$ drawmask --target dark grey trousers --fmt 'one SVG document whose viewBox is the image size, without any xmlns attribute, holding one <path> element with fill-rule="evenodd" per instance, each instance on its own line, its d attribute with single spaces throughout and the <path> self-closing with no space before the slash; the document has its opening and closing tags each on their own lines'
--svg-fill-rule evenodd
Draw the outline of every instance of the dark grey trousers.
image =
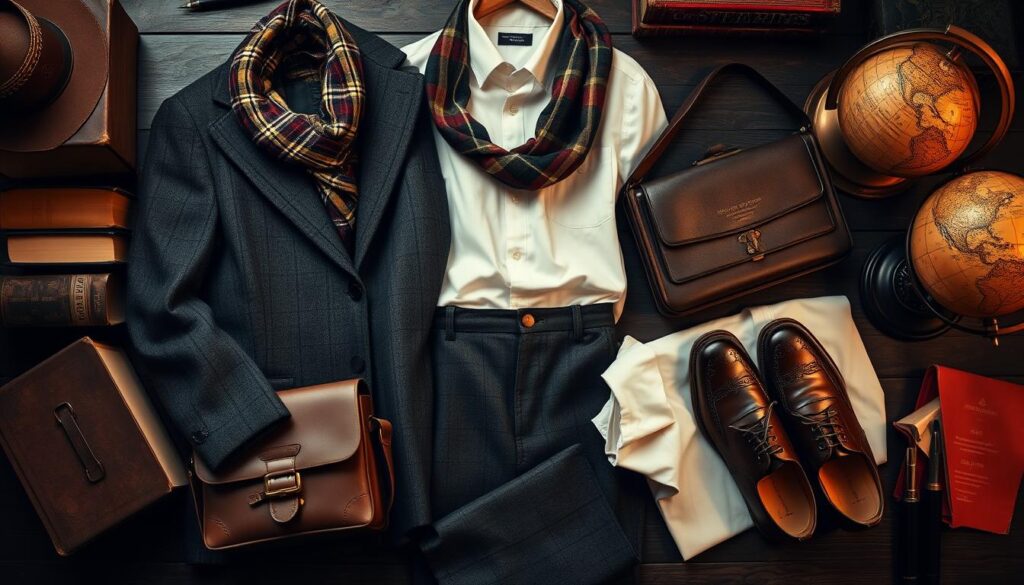
<svg viewBox="0 0 1024 585">
<path fill-rule="evenodd" d="M 612 467 L 605 457 L 602 438 L 591 422 L 610 395 L 600 375 L 615 357 L 616 348 L 610 304 L 553 309 L 483 310 L 442 307 L 436 315 L 433 349 L 435 380 L 435 437 L 431 493 L 434 531 L 421 541 L 421 548 L 438 582 L 445 584 L 594 584 L 616 579 L 631 580 L 630 568 L 637 562 L 646 488 L 638 476 Z"/>
</svg>

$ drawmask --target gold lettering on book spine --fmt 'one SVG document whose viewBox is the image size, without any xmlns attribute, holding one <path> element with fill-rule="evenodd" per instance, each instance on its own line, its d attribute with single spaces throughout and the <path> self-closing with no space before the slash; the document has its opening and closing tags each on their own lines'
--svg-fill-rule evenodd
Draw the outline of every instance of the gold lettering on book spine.
<svg viewBox="0 0 1024 585">
<path fill-rule="evenodd" d="M 69 296 L 71 303 L 72 319 L 72 323 L 77 324 L 87 323 L 90 319 L 89 294 L 90 275 L 79 274 L 72 277 L 71 293 Z"/>
</svg>

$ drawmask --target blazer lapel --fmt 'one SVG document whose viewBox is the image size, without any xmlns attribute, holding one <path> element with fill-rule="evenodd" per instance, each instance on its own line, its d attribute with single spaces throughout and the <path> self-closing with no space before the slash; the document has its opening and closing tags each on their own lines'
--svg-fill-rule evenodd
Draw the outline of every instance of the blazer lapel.
<svg viewBox="0 0 1024 585">
<path fill-rule="evenodd" d="M 309 239 L 335 263 L 348 272 L 355 274 L 354 266 L 324 208 L 311 179 L 302 169 L 286 165 L 260 150 L 242 130 L 230 109 L 226 114 L 210 125 L 209 129 L 214 140 L 228 158 L 232 160 L 255 187 L 262 194 Z"/>
<path fill-rule="evenodd" d="M 386 209 L 397 178 L 404 170 L 406 153 L 415 130 L 416 121 L 421 112 L 423 96 L 422 76 L 415 72 L 393 69 L 406 59 L 404 53 L 363 31 L 352 30 L 353 34 L 364 53 L 364 72 L 368 102 L 359 126 L 358 151 L 359 155 L 358 172 L 359 199 L 356 214 L 355 237 L 355 265 L 361 266 Z M 365 36 L 371 36 L 386 47 L 372 43 Z"/>
<path fill-rule="evenodd" d="M 356 212 L 355 241 L 355 262 L 344 249 L 319 199 L 313 192 L 314 186 L 306 173 L 274 159 L 256 147 L 242 130 L 230 110 L 210 126 L 212 136 L 224 153 L 249 177 L 260 192 L 341 268 L 354 273 L 365 257 L 386 208 L 397 178 L 404 167 L 404 160 L 421 108 L 423 96 L 422 76 L 415 72 L 397 69 L 405 60 L 405 54 L 379 37 L 345 21 L 363 56 L 367 103 L 360 125 L 357 145 L 359 154 L 358 173 L 359 200 Z M 228 62 L 216 78 L 224 80 L 213 88 L 213 100 L 230 109 L 228 82 Z"/>
</svg>

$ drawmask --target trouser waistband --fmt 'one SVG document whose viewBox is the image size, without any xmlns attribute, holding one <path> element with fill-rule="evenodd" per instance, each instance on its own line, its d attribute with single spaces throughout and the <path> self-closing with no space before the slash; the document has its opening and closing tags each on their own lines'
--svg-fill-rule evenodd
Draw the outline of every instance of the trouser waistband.
<svg viewBox="0 0 1024 585">
<path fill-rule="evenodd" d="M 447 339 L 453 340 L 456 332 L 512 333 L 526 334 L 542 332 L 563 331 L 573 332 L 576 338 L 581 338 L 584 330 L 602 327 L 610 327 L 614 325 L 614 317 L 613 304 L 609 303 L 555 308 L 506 309 L 472 309 L 452 306 L 438 307 L 435 313 L 434 328 L 445 330 Z"/>
</svg>

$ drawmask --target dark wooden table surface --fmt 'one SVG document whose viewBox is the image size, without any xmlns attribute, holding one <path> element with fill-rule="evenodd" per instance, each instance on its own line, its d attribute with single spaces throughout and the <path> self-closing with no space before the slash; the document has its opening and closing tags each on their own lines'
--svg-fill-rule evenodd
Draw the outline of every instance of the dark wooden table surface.
<svg viewBox="0 0 1024 585">
<path fill-rule="evenodd" d="M 0 457 L 0 583 L 134 583 L 150 585 L 197 583 L 407 583 L 409 570 L 401 553 L 359 543 L 339 543 L 337 550 L 299 563 L 286 553 L 270 555 L 260 566 L 197 566 L 188 564 L 184 533 L 192 534 L 183 493 L 172 496 L 107 534 L 70 559 L 58 558 L 7 462 Z M 985 340 L 953 332 L 928 342 L 902 343 L 880 333 L 866 318 L 859 303 L 858 278 L 865 256 L 880 243 L 902 232 L 937 177 L 889 200 L 871 202 L 844 197 L 842 202 L 856 243 L 850 257 L 837 266 L 685 320 L 666 320 L 655 312 L 630 235 L 621 232 L 629 274 L 629 299 L 619 332 L 647 341 L 701 321 L 732 313 L 746 305 L 830 294 L 850 296 L 858 325 L 886 394 L 887 417 L 891 421 L 910 412 L 924 369 L 936 363 L 1024 383 L 1024 336 L 1004 338 L 998 350 Z M 683 564 L 653 505 L 649 509 L 641 575 L 643 583 L 884 583 L 893 581 L 894 517 L 890 510 L 880 526 L 864 532 L 849 532 L 827 527 L 806 544 L 770 545 L 751 530 Z M 843 0 L 843 16 L 828 36 L 812 40 L 773 40 L 710 38 L 664 38 L 641 41 L 630 37 L 630 0 L 587 0 L 613 31 L 615 46 L 639 60 L 657 84 L 669 115 L 711 65 L 737 60 L 753 65 L 800 104 L 815 82 L 869 39 L 868 9 L 864 0 Z M 140 30 L 138 123 L 140 151 L 144 155 L 151 118 L 162 100 L 225 59 L 253 23 L 278 3 L 264 0 L 251 6 L 204 14 L 186 14 L 178 8 L 181 0 L 122 0 Z M 710 144 L 751 145 L 778 137 L 789 128 L 786 119 L 759 93 L 740 81 L 729 81 L 712 91 L 669 158 L 677 162 L 693 160 Z M 943 543 L 944 583 L 1024 583 L 1024 520 L 1019 512 L 1008 537 L 967 530 L 946 530 Z M 324 0 L 336 13 L 400 46 L 438 29 L 445 21 L 455 0 Z M 122 329 L 107 331 L 0 332 L 0 379 L 13 377 L 82 334 L 115 341 L 123 339 Z M 982 163 L 986 166 L 1024 173 L 1024 125 L 1019 114 L 1006 141 Z M 903 443 L 889 432 L 889 463 L 882 468 L 887 486 L 892 487 Z M 994 114 L 983 115 L 978 138 L 986 137 L 994 125 Z M 978 74 L 982 91 L 991 95 L 991 76 Z"/>
</svg>

